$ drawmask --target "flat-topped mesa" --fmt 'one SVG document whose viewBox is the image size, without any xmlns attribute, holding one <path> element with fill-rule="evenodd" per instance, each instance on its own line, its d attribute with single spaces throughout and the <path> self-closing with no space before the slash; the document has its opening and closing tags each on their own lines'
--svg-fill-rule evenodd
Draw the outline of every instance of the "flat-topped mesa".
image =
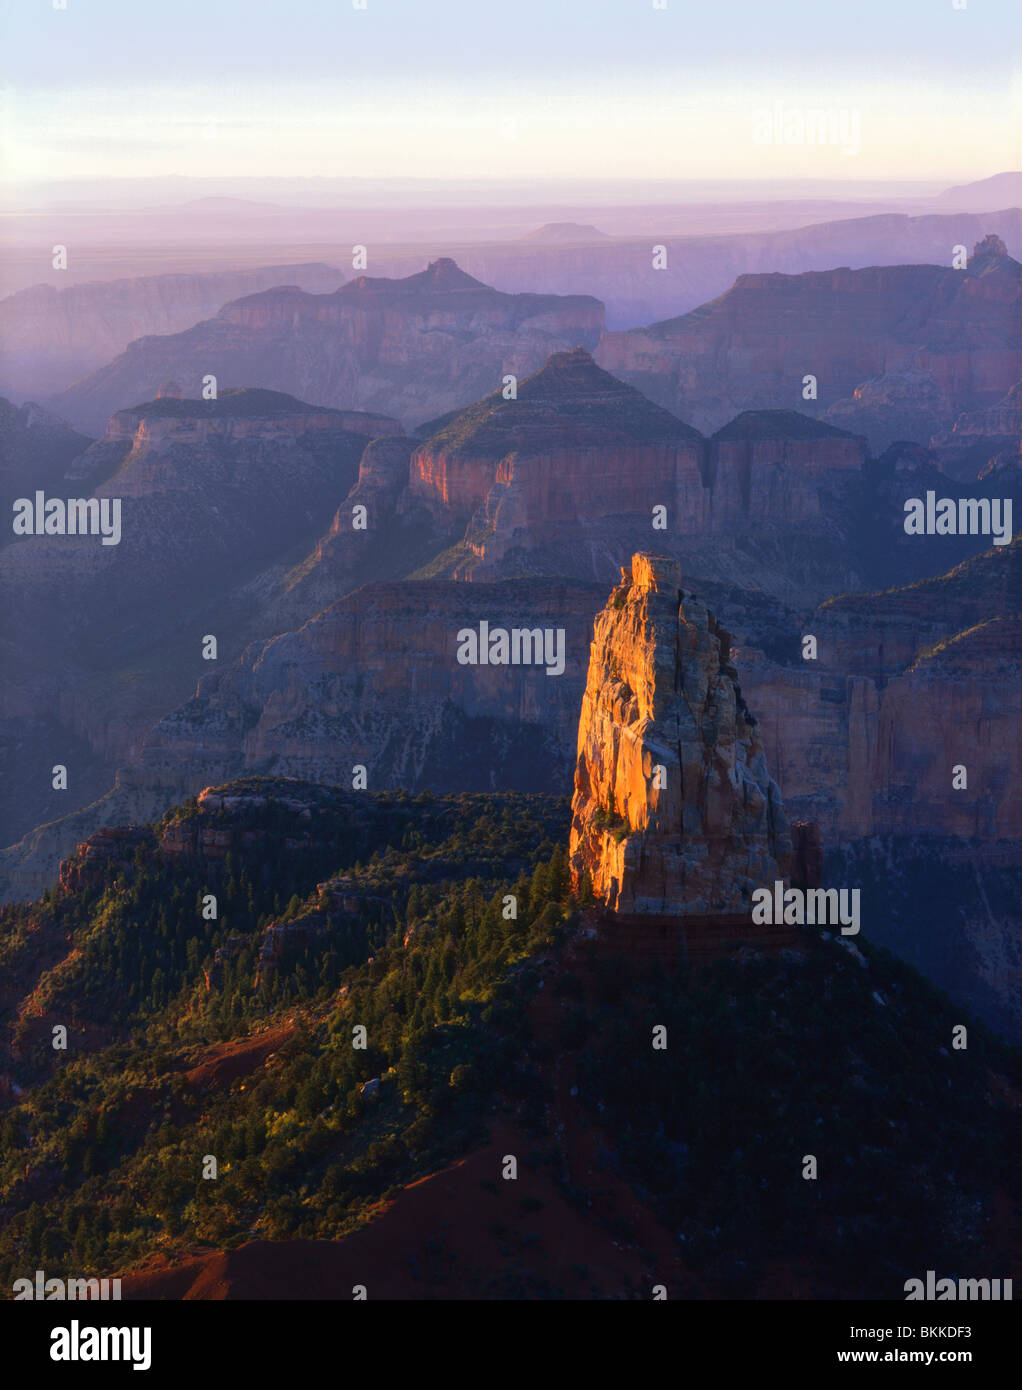
<svg viewBox="0 0 1022 1390">
<path fill-rule="evenodd" d="M 596 621 L 580 721 L 569 852 L 572 880 L 578 890 L 588 876 L 596 897 L 617 913 L 668 916 L 741 913 L 749 911 L 753 889 L 789 875 L 792 836 L 778 789 L 770 777 L 755 721 L 744 702 L 730 658 L 731 638 L 701 602 L 682 591 L 680 567 L 675 559 L 637 553 Z"/>
</svg>

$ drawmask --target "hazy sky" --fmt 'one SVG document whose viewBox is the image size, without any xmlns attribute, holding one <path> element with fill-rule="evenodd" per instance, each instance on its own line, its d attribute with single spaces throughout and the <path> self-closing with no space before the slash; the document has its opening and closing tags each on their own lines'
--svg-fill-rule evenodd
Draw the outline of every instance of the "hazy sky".
<svg viewBox="0 0 1022 1390">
<path fill-rule="evenodd" d="M 767 178 L 771 177 L 971 179 L 1022 166 L 1019 0 L 969 0 L 961 11 L 948 0 L 667 0 L 663 11 L 642 0 L 366 0 L 365 11 L 344 0 L 70 0 L 65 11 L 52 9 L 53 0 L 17 0 L 0 18 L 5 71 L 2 177 L 15 181 L 150 175 L 253 176 Z M 830 109 L 836 119 L 821 143 L 793 143 L 806 110 Z"/>
</svg>

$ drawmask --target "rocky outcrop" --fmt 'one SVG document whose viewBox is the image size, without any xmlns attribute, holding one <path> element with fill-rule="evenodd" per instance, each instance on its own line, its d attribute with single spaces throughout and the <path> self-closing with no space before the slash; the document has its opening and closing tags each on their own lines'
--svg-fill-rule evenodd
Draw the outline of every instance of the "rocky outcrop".
<svg viewBox="0 0 1022 1390">
<path fill-rule="evenodd" d="M 757 274 L 740 276 L 727 293 L 687 315 L 623 333 L 606 333 L 596 355 L 600 364 L 703 429 L 720 427 L 728 417 L 743 409 L 794 408 L 819 415 L 864 385 L 891 374 L 919 373 L 936 386 L 938 410 L 928 424 L 951 423 L 961 412 L 997 403 L 1017 380 L 1022 336 L 1022 267 L 1009 256 L 1000 237 L 988 236 L 978 243 L 965 271 L 930 265 L 872 266 L 858 271 L 846 268 L 795 275 Z M 866 427 L 881 396 L 866 388 L 861 399 Z M 803 401 L 803 378 L 816 377 L 816 402 Z M 845 411 L 838 423 L 857 430 L 856 411 Z M 877 449 L 891 440 L 869 436 Z"/>
<path fill-rule="evenodd" d="M 111 867 L 127 868 L 132 865 L 136 851 L 141 846 L 152 842 L 153 836 L 148 827 L 121 826 L 100 828 L 78 846 L 73 856 L 60 864 L 58 879 L 59 889 L 67 894 L 101 886 L 107 881 Z"/>
<path fill-rule="evenodd" d="M 97 421 L 134 400 L 151 398 L 163 379 L 178 379 L 189 394 L 198 394 L 203 377 L 213 373 L 222 387 L 240 385 L 269 388 L 337 408 L 383 412 L 413 423 L 469 402 L 499 386 L 507 372 L 522 377 L 537 369 L 552 351 L 581 343 L 594 347 L 604 324 L 603 304 L 588 296 L 504 294 L 467 275 L 444 257 L 417 274 L 400 279 L 360 276 L 332 294 L 310 294 L 293 287 L 277 288 L 230 302 L 215 316 L 179 334 L 138 340 L 114 361 L 59 395 L 59 407 L 72 422 Z"/>
<path fill-rule="evenodd" d="M 134 340 L 153 335 L 177 333 L 214 314 L 229 301 L 277 286 L 292 286 L 310 293 L 327 294 L 343 284 L 346 276 L 329 266 L 314 263 L 263 267 L 251 270 L 146 276 L 109 280 L 95 280 L 62 288 L 40 283 L 0 299 L 0 384 L 20 394 L 51 394 L 65 389 L 82 376 L 102 366 Z"/>
<path fill-rule="evenodd" d="M 790 831 L 777 786 L 770 777 L 754 720 L 743 699 L 731 657 L 731 637 L 700 602 L 682 592 L 679 566 L 667 558 L 637 554 L 596 621 L 580 721 L 569 855 L 573 882 L 580 888 L 588 879 L 597 898 L 617 913 L 665 915 L 736 913 L 747 907 L 753 888 L 787 876 L 791 857 Z"/>
<path fill-rule="evenodd" d="M 997 404 L 982 410 L 966 412 L 955 421 L 954 426 L 933 436 L 930 445 L 943 470 L 955 478 L 972 479 L 1001 464 L 1019 467 L 1022 463 L 1022 382 L 1018 382 Z"/>
</svg>

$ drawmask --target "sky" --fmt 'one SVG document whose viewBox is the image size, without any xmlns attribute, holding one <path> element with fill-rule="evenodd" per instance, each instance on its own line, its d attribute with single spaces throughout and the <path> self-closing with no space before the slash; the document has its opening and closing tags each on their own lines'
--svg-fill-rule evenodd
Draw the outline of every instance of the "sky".
<svg viewBox="0 0 1022 1390">
<path fill-rule="evenodd" d="M 259 0 L 16 0 L 0 16 L 0 49 L 5 53 L 0 178 L 10 183 L 147 176 L 468 179 L 567 178 L 668 179 L 828 178 L 967 181 L 1022 166 L 1022 8 L 1016 0 L 700 0 L 363 0 Z"/>
</svg>

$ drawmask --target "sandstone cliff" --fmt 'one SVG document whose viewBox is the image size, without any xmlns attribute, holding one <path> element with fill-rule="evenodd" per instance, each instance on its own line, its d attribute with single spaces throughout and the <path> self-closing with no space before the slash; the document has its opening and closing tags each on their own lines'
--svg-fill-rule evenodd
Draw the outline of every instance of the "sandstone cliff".
<svg viewBox="0 0 1022 1390">
<path fill-rule="evenodd" d="M 754 721 L 745 704 L 731 660 L 731 638 L 704 605 L 681 591 L 680 568 L 667 558 L 638 554 L 596 621 L 580 721 L 569 856 L 575 885 L 588 878 L 597 897 L 615 911 L 666 915 L 739 912 L 748 907 L 752 889 L 787 875 L 791 852 L 790 830 L 776 784 L 771 780 Z"/>
</svg>

